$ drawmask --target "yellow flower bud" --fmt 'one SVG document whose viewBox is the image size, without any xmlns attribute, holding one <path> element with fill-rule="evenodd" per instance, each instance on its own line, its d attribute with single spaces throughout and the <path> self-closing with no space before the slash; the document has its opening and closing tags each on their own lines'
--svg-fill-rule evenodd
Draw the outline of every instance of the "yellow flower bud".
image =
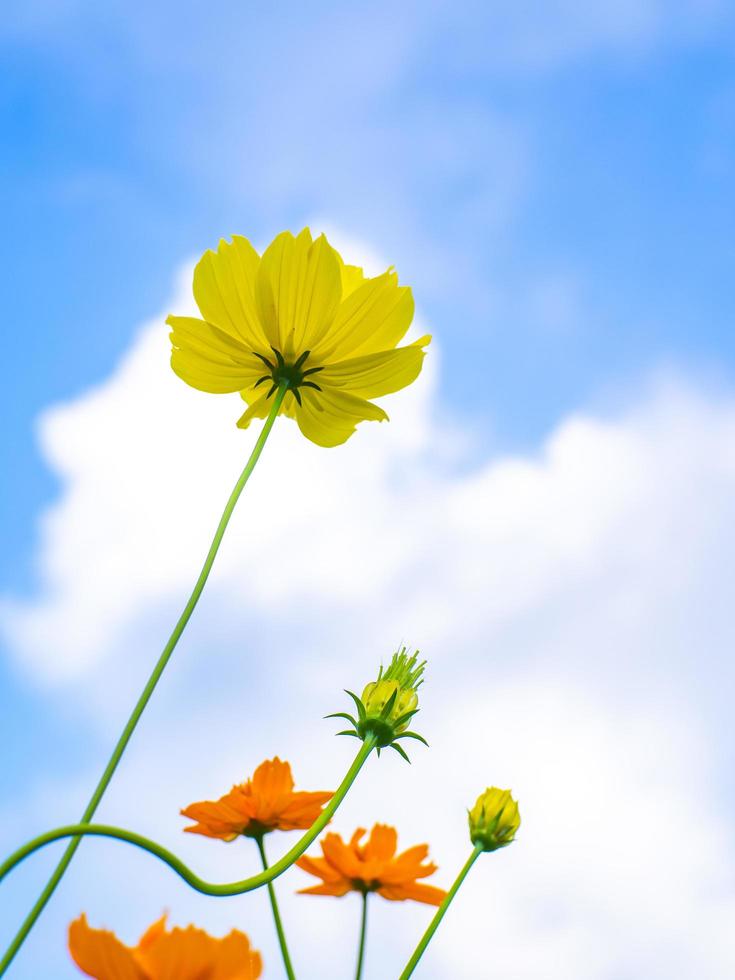
<svg viewBox="0 0 735 980">
<path fill-rule="evenodd" d="M 486 851 L 492 851 L 508 845 L 513 841 L 521 822 L 518 805 L 512 796 L 510 790 L 503 790 L 492 786 L 479 796 L 469 815 L 469 826 L 472 843 Z"/>
<path fill-rule="evenodd" d="M 354 730 L 347 730 L 337 734 L 373 740 L 379 755 L 382 748 L 390 747 L 396 750 L 406 761 L 410 761 L 403 748 L 397 744 L 399 739 L 412 738 L 427 744 L 421 735 L 407 730 L 411 719 L 419 711 L 417 690 L 423 681 L 425 661 L 418 662 L 418 653 L 410 654 L 405 647 L 394 654 L 389 665 L 385 670 L 381 666 L 376 680 L 366 685 L 360 698 L 350 690 L 346 692 L 354 701 L 358 714 L 357 719 L 344 712 L 338 712 L 328 716 L 344 718 L 352 724 Z"/>
<path fill-rule="evenodd" d="M 418 704 L 418 696 L 415 690 L 401 690 L 398 680 L 379 680 L 368 684 L 363 691 L 361 699 L 365 708 L 367 718 L 380 718 L 390 698 L 396 694 L 393 706 L 385 720 L 394 723 L 408 712 L 414 711 Z M 408 728 L 408 720 L 396 726 L 396 732 Z"/>
</svg>

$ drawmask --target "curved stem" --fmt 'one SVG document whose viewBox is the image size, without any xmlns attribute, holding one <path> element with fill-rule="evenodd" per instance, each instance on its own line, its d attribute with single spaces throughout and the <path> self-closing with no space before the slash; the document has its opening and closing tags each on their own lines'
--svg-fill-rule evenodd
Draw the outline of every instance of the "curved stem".
<svg viewBox="0 0 735 980">
<path fill-rule="evenodd" d="M 348 772 L 332 798 L 312 826 L 302 837 L 281 859 L 264 871 L 241 881 L 227 884 L 212 884 L 199 877 L 171 852 L 143 836 L 127 830 L 106 825 L 78 824 L 61 827 L 38 836 L 14 852 L 0 867 L 0 882 L 23 860 L 39 849 L 57 840 L 70 837 L 99 836 L 117 839 L 141 848 L 164 862 L 193 888 L 201 893 L 217 897 L 228 897 L 242 894 L 258 888 L 280 876 L 301 856 L 331 819 L 350 788 L 362 766 L 375 746 L 375 741 L 371 738 L 363 743 Z"/>
<path fill-rule="evenodd" d="M 269 880 L 267 887 L 281 953 L 288 980 L 295 980 L 295 976 L 288 949 L 282 922 L 276 898 L 275 891 L 273 884 Z M 268 865 L 262 836 L 254 838 L 261 857 L 264 872 L 268 870 Z"/>
<path fill-rule="evenodd" d="M 252 452 L 227 502 L 202 568 L 193 590 L 124 728 L 80 821 L 80 825 L 89 824 L 110 782 L 141 717 L 195 608 L 209 575 L 226 529 L 239 497 L 259 458 L 274 423 L 287 389 L 287 383 L 282 383 L 275 396 L 270 412 Z M 33 907 L 0 962 L 0 978 L 4 974 L 36 922 L 67 869 L 81 840 L 77 835 L 68 845 L 60 861 Z"/>
<path fill-rule="evenodd" d="M 482 847 L 475 847 L 437 911 L 404 970 L 398 980 L 407 980 L 411 976 L 445 914 L 455 895 L 459 889 L 473 864 L 483 851 Z"/>
<path fill-rule="evenodd" d="M 368 896 L 369 892 L 365 891 L 362 896 L 362 910 L 359 945 L 355 980 L 361 980 L 364 960 L 367 922 Z"/>
</svg>

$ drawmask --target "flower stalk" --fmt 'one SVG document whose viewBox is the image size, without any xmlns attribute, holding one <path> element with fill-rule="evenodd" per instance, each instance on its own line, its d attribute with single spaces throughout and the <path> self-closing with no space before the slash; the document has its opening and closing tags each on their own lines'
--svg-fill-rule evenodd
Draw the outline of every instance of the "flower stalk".
<svg viewBox="0 0 735 980">
<path fill-rule="evenodd" d="M 437 911 L 404 970 L 398 980 L 407 980 L 413 973 L 427 947 L 448 909 L 454 897 L 461 886 L 475 861 L 483 851 L 483 847 L 478 844 L 473 849 L 470 855 Z"/>
<path fill-rule="evenodd" d="M 275 879 L 289 869 L 306 850 L 329 822 L 349 790 L 368 757 L 376 746 L 374 740 L 369 739 L 363 743 L 348 772 L 332 798 L 312 826 L 286 854 L 267 869 L 255 875 L 237 882 L 222 884 L 210 883 L 199 877 L 174 854 L 160 845 L 137 833 L 109 825 L 77 824 L 61 827 L 38 836 L 17 850 L 0 865 L 0 883 L 20 863 L 36 851 L 55 841 L 71 837 L 98 836 L 120 840 L 146 851 L 166 864 L 188 884 L 200 893 L 217 897 L 236 896 L 259 888 Z"/>
<path fill-rule="evenodd" d="M 369 891 L 365 890 L 362 895 L 362 906 L 359 945 L 355 980 L 361 980 L 363 969 L 366 942 L 367 922 L 368 900 Z"/>
<path fill-rule="evenodd" d="M 295 980 L 295 975 L 291 961 L 283 926 L 273 884 L 269 880 L 267 887 L 278 940 L 286 974 L 289 980 Z M 268 870 L 268 864 L 265 849 L 263 836 L 262 834 L 254 838 L 260 855 L 264 872 Z"/>
<path fill-rule="evenodd" d="M 275 395 L 270 412 L 247 462 L 227 502 L 195 586 L 122 732 L 78 825 L 82 827 L 90 823 L 104 795 L 143 713 L 201 596 L 236 504 L 261 454 L 287 391 L 287 383 L 283 383 Z M 63 877 L 81 841 L 81 835 L 76 835 L 69 843 L 60 861 L 0 962 L 0 978 L 4 975 Z"/>
</svg>

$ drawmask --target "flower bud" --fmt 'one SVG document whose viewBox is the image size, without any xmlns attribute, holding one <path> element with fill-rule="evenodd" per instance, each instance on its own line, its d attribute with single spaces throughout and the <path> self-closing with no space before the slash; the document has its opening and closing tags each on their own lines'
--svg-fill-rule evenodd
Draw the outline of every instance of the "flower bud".
<svg viewBox="0 0 735 980">
<path fill-rule="evenodd" d="M 472 843 L 476 846 L 481 846 L 484 851 L 492 851 L 506 846 L 512 842 L 521 823 L 518 804 L 512 797 L 510 790 L 503 790 L 492 786 L 479 796 L 469 815 L 469 826 Z"/>
<path fill-rule="evenodd" d="M 381 665 L 377 679 L 366 685 L 360 698 L 350 691 L 345 692 L 352 697 L 358 712 L 357 720 L 343 711 L 327 717 L 341 717 L 349 720 L 354 727 L 354 731 L 345 731 L 338 734 L 354 735 L 364 741 L 368 738 L 372 739 L 379 753 L 381 748 L 392 747 L 404 758 L 409 761 L 404 749 L 396 743 L 399 739 L 412 738 L 426 743 L 421 735 L 407 731 L 410 720 L 419 711 L 417 690 L 423 681 L 425 661 L 418 662 L 418 652 L 409 655 L 405 647 L 393 655 L 389 666 L 384 670 Z"/>
<path fill-rule="evenodd" d="M 365 708 L 367 718 L 380 718 L 385 710 L 388 703 L 395 693 L 393 705 L 386 720 L 394 722 L 418 706 L 418 697 L 415 690 L 401 690 L 397 680 L 379 680 L 368 684 L 364 689 L 361 699 Z M 407 720 L 401 727 L 405 729 L 408 724 Z M 400 730 L 397 725 L 396 730 Z"/>
</svg>

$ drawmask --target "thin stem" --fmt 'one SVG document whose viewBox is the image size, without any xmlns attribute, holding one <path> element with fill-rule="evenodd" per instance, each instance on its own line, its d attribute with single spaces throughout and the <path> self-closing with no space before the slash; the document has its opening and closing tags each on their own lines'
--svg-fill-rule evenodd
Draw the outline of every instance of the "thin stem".
<svg viewBox="0 0 735 980">
<path fill-rule="evenodd" d="M 288 980 L 295 980 L 295 976 L 288 949 L 284 931 L 273 884 L 269 880 L 267 887 L 281 953 Z M 268 865 L 262 836 L 254 838 L 259 851 L 264 871 L 268 871 Z"/>
<path fill-rule="evenodd" d="M 369 892 L 365 891 L 362 896 L 362 909 L 360 934 L 356 974 L 355 980 L 361 980 L 364 960 L 367 922 L 368 896 Z"/>
<path fill-rule="evenodd" d="M 80 825 L 88 824 L 96 811 L 143 713 L 196 606 L 209 575 L 226 529 L 239 497 L 260 456 L 287 390 L 287 383 L 283 383 L 276 393 L 270 412 L 252 452 L 227 502 L 202 568 L 193 590 L 124 728 L 80 821 Z M 68 845 L 60 861 L 33 907 L 0 962 L 0 978 L 4 974 L 25 940 L 61 880 L 79 845 L 81 837 L 77 835 Z"/>
<path fill-rule="evenodd" d="M 164 862 L 193 888 L 201 893 L 218 897 L 228 897 L 242 894 L 258 888 L 280 876 L 303 854 L 331 819 L 375 745 L 375 741 L 370 737 L 362 745 L 345 777 L 332 798 L 312 826 L 302 837 L 281 859 L 264 871 L 241 881 L 227 884 L 212 884 L 199 877 L 171 852 L 143 836 L 127 830 L 106 825 L 76 824 L 58 828 L 40 835 L 17 850 L 0 866 L 0 882 L 23 860 L 39 849 L 57 840 L 70 837 L 99 836 L 117 839 L 141 848 Z"/>
<path fill-rule="evenodd" d="M 476 845 L 437 911 L 404 970 L 398 980 L 407 980 L 411 976 L 451 903 L 473 864 L 483 851 L 482 847 Z"/>
</svg>

